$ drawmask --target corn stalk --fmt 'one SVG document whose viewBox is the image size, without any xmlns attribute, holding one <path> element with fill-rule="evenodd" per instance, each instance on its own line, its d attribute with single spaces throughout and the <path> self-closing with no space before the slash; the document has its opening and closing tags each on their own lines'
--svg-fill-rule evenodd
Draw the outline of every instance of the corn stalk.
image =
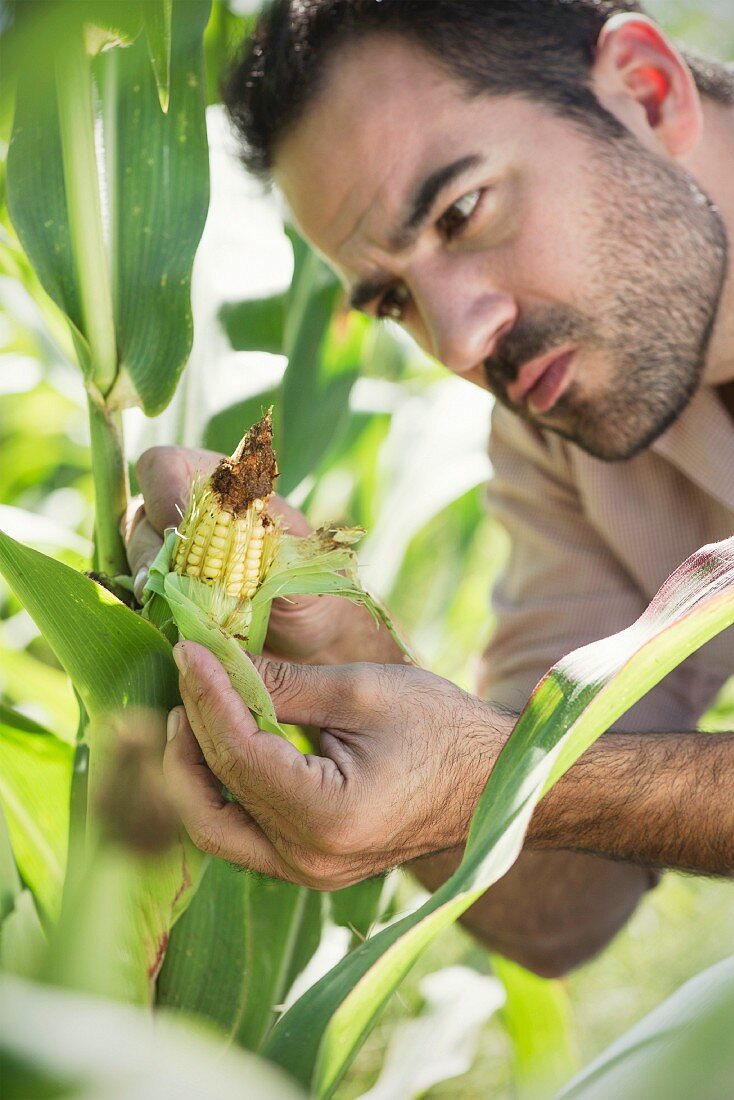
<svg viewBox="0 0 734 1100">
<path fill-rule="evenodd" d="M 119 376 L 114 313 L 110 280 L 110 261 L 104 238 L 99 171 L 96 154 L 92 70 L 81 24 L 63 27 L 63 47 L 56 51 L 52 61 L 54 78 L 47 88 L 57 112 L 54 120 L 51 108 L 44 110 L 46 129 L 55 123 L 60 157 L 60 183 L 65 214 L 66 261 L 68 284 L 74 288 L 75 316 L 70 318 L 88 395 L 92 465 L 96 503 L 95 528 L 95 567 L 110 578 L 126 571 L 126 557 L 119 524 L 126 507 L 128 491 L 120 413 L 107 406 L 106 398 Z M 13 200 L 17 158 L 11 154 L 9 176 L 11 210 L 15 208 Z M 13 136 L 23 144 L 24 130 L 22 125 Z M 23 236 L 23 212 L 16 221 Z M 25 108 L 22 85 L 19 113 Z M 28 106 L 32 113 L 35 105 L 29 93 Z"/>
<path fill-rule="evenodd" d="M 110 279 L 110 263 L 104 240 L 99 173 L 95 148 L 95 127 L 91 65 L 81 33 L 68 35 L 67 48 L 59 52 L 56 62 L 56 84 L 64 182 L 69 220 L 71 253 L 81 300 L 83 327 L 89 346 L 90 368 L 86 381 L 88 397 L 92 467 L 95 490 L 95 567 L 110 578 L 126 572 L 126 556 L 119 525 L 127 507 L 129 489 L 124 454 L 124 439 L 120 413 L 109 408 L 105 401 L 117 378 L 118 368 L 114 312 Z"/>
</svg>

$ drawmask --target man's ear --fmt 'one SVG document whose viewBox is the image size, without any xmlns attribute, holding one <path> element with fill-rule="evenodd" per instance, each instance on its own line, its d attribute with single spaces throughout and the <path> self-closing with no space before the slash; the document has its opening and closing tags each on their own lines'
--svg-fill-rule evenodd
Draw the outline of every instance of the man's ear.
<svg viewBox="0 0 734 1100">
<path fill-rule="evenodd" d="M 701 134 L 703 123 L 700 97 L 690 70 L 673 44 L 653 21 L 644 16 L 632 13 L 621 13 L 606 21 L 599 38 L 592 73 L 594 91 L 601 103 L 626 125 L 640 136 L 639 125 L 648 127 L 671 156 L 682 157 L 695 146 Z"/>
</svg>

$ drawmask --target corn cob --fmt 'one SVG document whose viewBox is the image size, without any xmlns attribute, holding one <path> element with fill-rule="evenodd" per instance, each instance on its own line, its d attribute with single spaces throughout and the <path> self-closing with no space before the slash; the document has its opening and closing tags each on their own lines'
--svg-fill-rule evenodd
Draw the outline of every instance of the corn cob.
<svg viewBox="0 0 734 1100">
<path fill-rule="evenodd" d="M 186 513 L 178 530 L 179 541 L 173 558 L 173 570 L 178 574 L 196 578 L 208 585 L 221 587 L 228 595 L 241 600 L 252 599 L 272 560 L 279 534 L 277 525 L 268 513 L 268 503 L 278 471 L 272 444 L 272 418 L 269 412 L 249 430 L 232 456 L 219 464 L 201 491 L 194 490 Z"/>
<path fill-rule="evenodd" d="M 245 650 L 262 653 L 273 600 L 299 595 L 340 595 L 367 607 L 375 621 L 382 620 L 409 660 L 413 661 L 381 605 L 360 587 L 355 554 L 351 546 L 363 534 L 361 528 L 324 527 L 304 537 L 290 535 L 267 510 L 278 470 L 272 445 L 272 421 L 270 412 L 249 430 L 231 458 L 222 460 L 206 483 L 193 486 L 190 503 L 178 529 L 168 531 L 143 593 L 143 615 L 156 625 L 174 645 L 179 636 L 208 647 L 221 662 L 237 692 L 265 729 L 287 735 L 277 719 L 271 698 Z"/>
</svg>

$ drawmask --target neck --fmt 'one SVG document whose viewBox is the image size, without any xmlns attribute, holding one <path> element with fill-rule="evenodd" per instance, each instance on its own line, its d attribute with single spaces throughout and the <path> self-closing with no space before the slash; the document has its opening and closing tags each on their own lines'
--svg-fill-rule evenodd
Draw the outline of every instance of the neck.
<svg viewBox="0 0 734 1100">
<path fill-rule="evenodd" d="M 734 106 L 721 104 L 705 97 L 702 102 L 704 121 L 703 136 L 695 149 L 684 158 L 683 163 L 716 205 L 725 225 L 729 242 L 728 271 L 710 344 L 704 376 L 705 383 L 718 387 L 734 382 L 734 188 L 732 168 L 734 164 Z"/>
</svg>

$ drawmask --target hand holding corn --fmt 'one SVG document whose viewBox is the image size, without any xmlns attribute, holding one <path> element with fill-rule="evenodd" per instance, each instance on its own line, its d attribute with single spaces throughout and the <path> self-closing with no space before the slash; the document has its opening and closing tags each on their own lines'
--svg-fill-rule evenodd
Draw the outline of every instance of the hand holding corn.
<svg viewBox="0 0 734 1100">
<path fill-rule="evenodd" d="M 274 601 L 270 615 L 266 646 L 269 655 L 300 662 L 326 664 L 363 660 L 388 662 L 401 660 L 400 650 L 385 629 L 376 630 L 369 613 L 363 608 L 335 596 L 297 595 Z M 192 484 L 207 479 L 224 456 L 212 451 L 165 446 L 148 449 L 139 459 L 136 470 L 144 500 L 127 525 L 127 552 L 138 598 L 147 579 L 150 567 L 161 547 L 165 530 L 180 524 L 187 508 Z M 303 515 L 278 496 L 272 495 L 268 510 L 281 521 L 282 528 L 298 536 L 308 536 L 310 528 Z"/>
<path fill-rule="evenodd" d="M 178 486 L 162 499 L 181 513 L 176 527 L 167 531 L 145 586 L 143 613 L 169 637 L 189 639 L 174 647 L 184 707 L 172 711 L 165 765 L 174 801 L 191 836 L 200 847 L 251 868 L 323 889 L 335 889 L 417 856 L 461 841 L 499 745 L 494 714 L 489 707 L 444 680 L 399 662 L 410 659 L 385 610 L 360 586 L 352 544 L 359 530 L 334 527 L 299 536 L 284 532 L 281 516 L 271 510 L 277 468 L 268 413 L 245 436 L 233 455 L 218 461 L 208 477 L 197 476 L 184 512 Z M 352 650 L 397 663 L 340 665 L 330 668 L 252 660 L 243 649 L 261 651 L 272 603 L 287 594 L 290 619 L 301 625 L 281 637 L 303 658 L 329 660 Z M 321 727 L 319 756 L 304 756 L 285 738 L 282 723 Z M 144 460 L 139 470 L 149 508 L 156 508 L 160 497 Z M 148 520 L 140 516 L 130 543 L 156 545 Z M 355 617 L 348 600 L 364 606 L 372 616 L 356 633 L 344 627 Z M 394 642 L 365 645 L 362 637 L 375 637 L 377 621 Z M 183 452 L 167 452 L 191 476 Z M 213 458 L 205 454 L 194 459 L 201 471 Z M 236 797 L 234 802 L 221 796 L 221 782 Z"/>
<path fill-rule="evenodd" d="M 185 641 L 174 648 L 184 705 L 171 712 L 164 767 L 172 799 L 194 843 L 207 852 L 253 870 L 321 890 L 335 890 L 426 853 L 451 847 L 465 841 L 469 820 L 512 722 L 442 678 L 412 666 L 367 664 L 321 667 L 253 658 L 282 722 L 320 727 L 320 755 L 303 755 L 285 739 L 259 729 L 216 658 L 204 647 Z M 231 802 L 221 795 L 222 783 L 237 798 Z"/>
</svg>

